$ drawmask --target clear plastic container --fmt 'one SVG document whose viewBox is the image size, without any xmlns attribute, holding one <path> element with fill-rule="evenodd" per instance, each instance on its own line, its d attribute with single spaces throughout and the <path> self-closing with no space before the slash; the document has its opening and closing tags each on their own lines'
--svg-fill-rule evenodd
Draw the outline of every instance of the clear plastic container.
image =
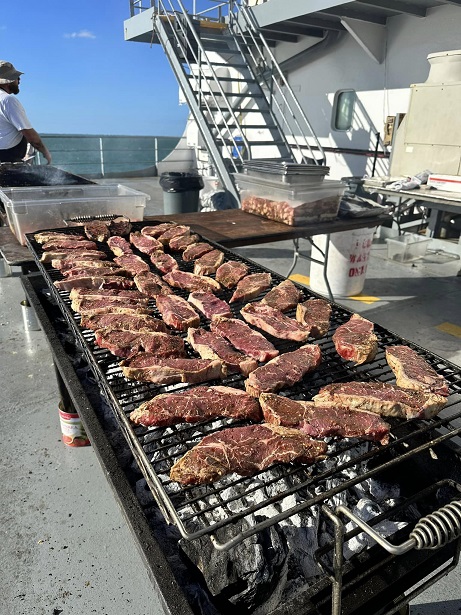
<svg viewBox="0 0 461 615">
<path fill-rule="evenodd" d="M 425 256 L 430 239 L 416 234 L 407 234 L 392 238 L 385 238 L 388 246 L 388 259 L 403 262 L 410 262 L 416 260 Z"/>
<path fill-rule="evenodd" d="M 241 174 L 234 175 L 240 192 L 242 210 L 252 213 L 290 225 L 294 226 L 335 219 L 337 216 L 341 198 L 345 188 L 343 183 L 332 180 L 324 180 L 316 185 L 309 184 L 292 186 L 273 180 L 261 180 Z"/>
<path fill-rule="evenodd" d="M 143 220 L 146 203 L 150 196 L 120 184 L 96 185 L 21 187 L 4 188 L 0 189 L 0 199 L 4 203 L 10 228 L 22 245 L 25 245 L 25 234 L 40 230 L 66 227 L 71 219 L 85 216 L 116 215 L 125 216 L 134 222 Z"/>
</svg>

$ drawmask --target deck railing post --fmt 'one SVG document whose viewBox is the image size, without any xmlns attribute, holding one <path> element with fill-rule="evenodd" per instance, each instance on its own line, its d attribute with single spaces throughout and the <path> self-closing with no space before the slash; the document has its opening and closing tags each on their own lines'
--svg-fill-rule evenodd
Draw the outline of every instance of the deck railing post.
<svg viewBox="0 0 461 615">
<path fill-rule="evenodd" d="M 103 141 L 101 137 L 99 139 L 100 158 L 101 174 L 103 178 L 104 176 L 104 160 L 103 145 Z"/>
</svg>

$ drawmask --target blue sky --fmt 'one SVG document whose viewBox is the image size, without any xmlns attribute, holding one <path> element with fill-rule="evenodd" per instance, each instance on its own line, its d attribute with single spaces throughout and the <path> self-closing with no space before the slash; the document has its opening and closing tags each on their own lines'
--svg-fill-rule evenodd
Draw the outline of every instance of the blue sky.
<svg viewBox="0 0 461 615">
<path fill-rule="evenodd" d="M 19 98 L 25 108 L 33 127 L 40 133 L 102 134 L 111 135 L 152 135 L 177 136 L 183 133 L 188 112 L 187 106 L 179 106 L 178 85 L 161 47 L 157 45 L 124 41 L 123 24 L 130 16 L 129 0 L 1 0 L 0 21 L 0 59 L 11 61 L 24 74 L 21 78 Z"/>
</svg>

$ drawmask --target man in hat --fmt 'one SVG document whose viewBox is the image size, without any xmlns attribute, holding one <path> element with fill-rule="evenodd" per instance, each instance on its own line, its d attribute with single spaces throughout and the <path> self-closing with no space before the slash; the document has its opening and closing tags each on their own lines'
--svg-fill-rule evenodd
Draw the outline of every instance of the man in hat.
<svg viewBox="0 0 461 615">
<path fill-rule="evenodd" d="M 15 97 L 19 92 L 20 77 L 23 73 L 19 71 L 9 62 L 0 59 L 0 162 L 19 162 L 23 160 L 26 154 L 28 144 L 43 154 L 49 164 L 51 164 L 51 155 L 38 133 L 33 129 L 22 105 Z"/>
</svg>

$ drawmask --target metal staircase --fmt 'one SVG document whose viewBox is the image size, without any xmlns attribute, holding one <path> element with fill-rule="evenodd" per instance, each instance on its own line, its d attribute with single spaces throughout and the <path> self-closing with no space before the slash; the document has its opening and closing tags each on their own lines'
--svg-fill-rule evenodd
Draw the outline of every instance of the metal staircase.
<svg viewBox="0 0 461 615">
<path fill-rule="evenodd" d="M 189 13 L 181 0 L 155 0 L 153 15 L 153 41 L 162 45 L 198 127 L 206 157 L 202 162 L 203 168 L 212 165 L 223 186 L 239 204 L 239 197 L 232 174 L 241 171 L 244 161 L 276 159 L 309 164 L 324 164 L 323 150 L 293 92 L 275 59 L 268 43 L 258 28 L 251 10 L 244 2 L 222 2 L 207 11 Z"/>
</svg>

